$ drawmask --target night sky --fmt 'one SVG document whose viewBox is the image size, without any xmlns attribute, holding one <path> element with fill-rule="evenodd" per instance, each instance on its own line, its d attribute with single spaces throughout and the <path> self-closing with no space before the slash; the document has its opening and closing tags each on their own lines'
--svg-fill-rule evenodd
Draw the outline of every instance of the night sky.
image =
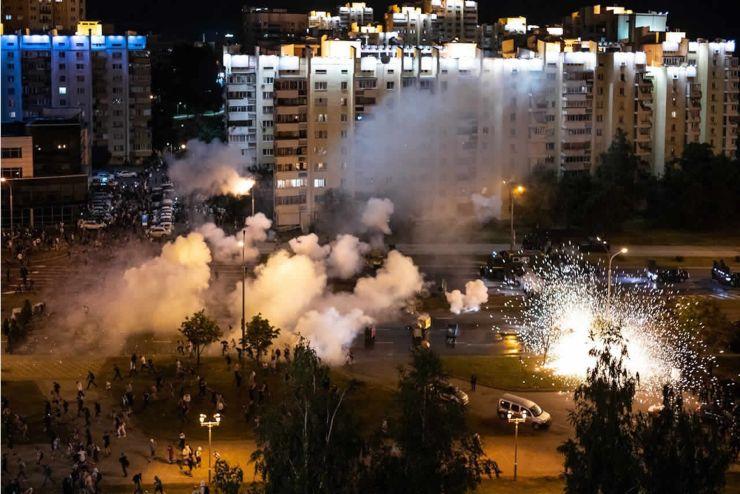
<svg viewBox="0 0 740 494">
<path fill-rule="evenodd" d="M 88 10 L 91 18 L 114 24 L 117 30 L 133 29 L 142 32 L 156 32 L 166 35 L 195 37 L 204 31 L 237 32 L 239 28 L 240 12 L 244 0 L 128 0 L 124 2 L 107 0 L 88 0 Z M 709 38 L 722 37 L 732 39 L 740 39 L 740 2 L 723 0 L 694 0 L 688 1 L 666 0 L 616 2 L 638 11 L 652 10 L 669 12 L 669 27 L 687 31 L 690 38 L 702 37 Z M 479 0 L 479 22 L 490 22 L 503 16 L 525 15 L 532 24 L 558 23 L 564 15 L 589 3 L 583 0 Z M 265 0 L 249 3 L 256 6 L 283 7 L 300 12 L 306 12 L 313 9 L 330 10 L 342 2 L 327 0 Z M 387 0 L 371 0 L 367 2 L 375 8 L 376 21 L 380 21 L 389 3 L 401 3 Z"/>
</svg>

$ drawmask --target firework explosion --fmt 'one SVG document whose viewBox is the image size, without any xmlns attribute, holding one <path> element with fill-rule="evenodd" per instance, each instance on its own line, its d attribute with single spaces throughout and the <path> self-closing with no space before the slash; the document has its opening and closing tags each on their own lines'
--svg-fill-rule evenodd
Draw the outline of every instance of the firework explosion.
<svg viewBox="0 0 740 494">
<path fill-rule="evenodd" d="M 608 305 L 603 267 L 590 265 L 579 255 L 569 255 L 549 258 L 536 264 L 521 280 L 527 294 L 523 299 L 520 315 L 508 321 L 520 327 L 520 337 L 529 352 L 543 355 L 544 365 L 558 375 L 584 379 L 596 358 L 590 354 L 591 349 L 604 347 L 607 332 L 617 332 L 627 350 L 625 364 L 630 372 L 639 378 L 641 385 L 646 388 L 659 389 L 663 384 L 671 383 L 682 388 L 693 387 L 703 375 L 707 363 L 700 357 L 702 346 L 693 330 L 677 323 L 675 298 L 670 290 L 660 290 L 644 286 L 626 288 L 618 284 L 614 285 Z M 622 350 L 616 346 L 610 350 L 616 355 Z"/>
</svg>

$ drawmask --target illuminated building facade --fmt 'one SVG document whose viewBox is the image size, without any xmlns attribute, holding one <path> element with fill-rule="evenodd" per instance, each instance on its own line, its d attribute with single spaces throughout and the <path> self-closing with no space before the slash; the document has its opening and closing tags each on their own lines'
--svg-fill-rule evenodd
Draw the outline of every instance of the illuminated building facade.
<svg viewBox="0 0 740 494">
<path fill-rule="evenodd" d="M 86 152 L 95 162 L 109 162 L 113 164 L 139 163 L 151 154 L 151 79 L 149 54 L 146 48 L 146 37 L 133 35 L 108 36 L 2 35 L 2 123 L 26 121 L 49 115 L 79 115 L 83 126 L 92 139 Z"/>
<path fill-rule="evenodd" d="M 86 0 L 3 0 L 2 5 L 2 20 L 4 32 L 9 34 L 28 29 L 32 32 L 47 32 L 54 29 L 60 32 L 73 34 L 78 23 L 86 18 Z"/>
</svg>

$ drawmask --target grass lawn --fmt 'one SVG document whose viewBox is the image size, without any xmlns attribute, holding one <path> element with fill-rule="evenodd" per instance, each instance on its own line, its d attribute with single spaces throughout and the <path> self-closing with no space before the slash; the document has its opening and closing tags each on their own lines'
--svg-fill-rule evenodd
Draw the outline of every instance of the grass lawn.
<svg viewBox="0 0 740 494">
<path fill-rule="evenodd" d="M 513 356 L 441 356 L 446 371 L 452 376 L 464 380 L 469 380 L 472 373 L 478 374 L 478 384 L 499 389 L 514 391 L 555 391 L 568 390 L 572 388 L 572 384 L 569 380 L 552 375 L 549 371 L 539 368 L 540 357 L 524 357 L 521 363 L 517 357 Z"/>
</svg>

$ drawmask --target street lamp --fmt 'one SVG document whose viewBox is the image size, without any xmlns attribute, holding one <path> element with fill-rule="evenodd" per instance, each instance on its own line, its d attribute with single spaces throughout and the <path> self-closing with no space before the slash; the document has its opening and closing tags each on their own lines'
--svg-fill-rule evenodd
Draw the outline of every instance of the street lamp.
<svg viewBox="0 0 740 494">
<path fill-rule="evenodd" d="M 515 246 L 516 242 L 516 237 L 514 225 L 514 196 L 523 194 L 527 190 L 524 186 L 520 184 L 515 184 L 513 180 L 506 181 L 506 180 L 502 183 L 509 185 L 510 211 L 510 250 L 514 251 Z"/>
<path fill-rule="evenodd" d="M 514 480 L 517 481 L 518 459 L 518 433 L 519 423 L 526 423 L 527 413 L 526 409 L 516 414 L 510 411 L 507 413 L 508 423 L 514 423 L 515 427 L 515 440 L 514 463 Z"/>
<path fill-rule="evenodd" d="M 211 484 L 211 460 L 212 454 L 211 450 L 212 440 L 212 428 L 220 425 L 221 417 L 219 413 L 214 414 L 213 417 L 214 420 L 208 422 L 206 414 L 201 413 L 199 417 L 200 426 L 208 428 L 209 455 L 208 464 L 208 483 Z"/>
<path fill-rule="evenodd" d="M 625 254 L 629 251 L 625 246 L 617 252 L 609 257 L 608 263 L 607 282 L 607 307 L 610 303 L 611 289 L 611 278 L 612 262 L 614 258 L 621 254 Z"/>
<path fill-rule="evenodd" d="M 14 229 L 14 218 L 13 195 L 12 180 L 5 177 L 1 177 L 0 182 L 8 184 L 9 190 L 9 196 L 10 218 L 10 226 L 11 236 Z"/>
<path fill-rule="evenodd" d="M 243 238 L 241 242 L 242 252 L 242 281 L 241 314 L 241 352 L 240 357 L 243 357 L 246 350 L 245 348 L 246 342 L 246 332 L 245 309 L 245 296 L 246 274 L 245 252 L 246 242 L 246 227 L 242 230 Z"/>
</svg>

